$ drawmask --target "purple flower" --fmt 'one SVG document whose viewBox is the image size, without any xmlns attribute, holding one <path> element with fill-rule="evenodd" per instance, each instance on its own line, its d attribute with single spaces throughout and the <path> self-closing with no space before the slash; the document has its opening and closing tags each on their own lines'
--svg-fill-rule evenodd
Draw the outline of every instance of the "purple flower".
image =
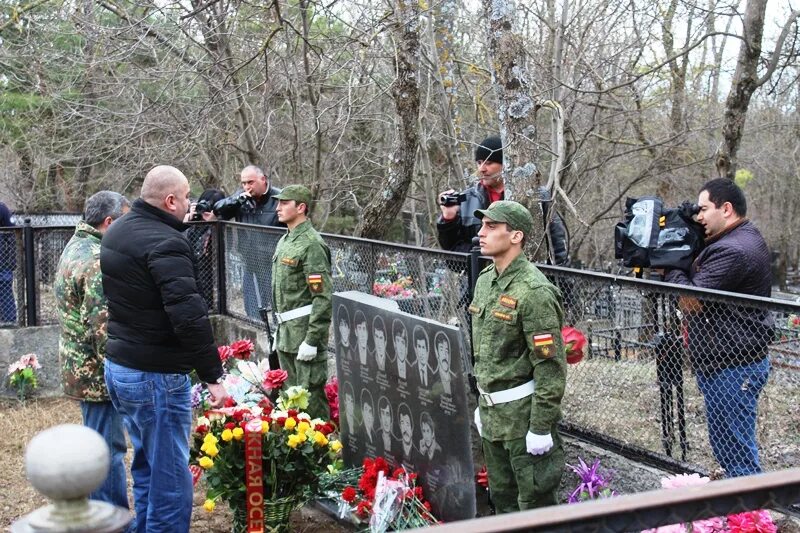
<svg viewBox="0 0 800 533">
<path fill-rule="evenodd" d="M 191 387 L 191 408 L 195 408 L 199 406 L 201 402 L 201 392 L 203 388 L 201 383 L 198 383 Z"/>
<path fill-rule="evenodd" d="M 580 481 L 578 485 L 568 498 L 568 503 L 576 503 L 587 500 L 614 496 L 617 494 L 608 487 L 609 478 L 601 473 L 599 469 L 600 465 L 600 460 L 595 460 L 591 467 L 587 465 L 582 458 L 579 458 L 579 466 L 567 465 L 570 469 L 578 475 Z"/>
</svg>

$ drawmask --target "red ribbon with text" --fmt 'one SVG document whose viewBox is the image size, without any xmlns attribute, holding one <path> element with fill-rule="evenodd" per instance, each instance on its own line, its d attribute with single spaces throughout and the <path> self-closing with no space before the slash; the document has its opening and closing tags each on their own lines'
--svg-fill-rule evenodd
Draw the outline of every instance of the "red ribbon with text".
<svg viewBox="0 0 800 533">
<path fill-rule="evenodd" d="M 259 417 L 246 422 L 244 435 L 245 447 L 246 506 L 247 514 L 247 533 L 264 533 L 264 498 L 262 456 L 262 421 Z"/>
</svg>

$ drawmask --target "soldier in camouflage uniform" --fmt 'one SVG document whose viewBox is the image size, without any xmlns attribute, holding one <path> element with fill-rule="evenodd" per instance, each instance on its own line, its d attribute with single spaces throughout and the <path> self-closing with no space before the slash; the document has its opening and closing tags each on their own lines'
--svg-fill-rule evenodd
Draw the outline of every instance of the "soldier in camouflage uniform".
<svg viewBox="0 0 800 533">
<path fill-rule="evenodd" d="M 489 477 L 490 492 L 498 514 L 557 504 L 557 491 L 564 467 L 564 453 L 556 425 L 562 416 L 560 406 L 565 387 L 566 359 L 560 332 L 563 324 L 561 294 L 523 254 L 524 242 L 532 231 L 533 221 L 528 210 L 516 202 L 498 200 L 484 210 L 475 210 L 475 216 L 483 221 L 479 234 L 481 254 L 493 257 L 493 264 L 482 271 L 476 285 L 474 298 L 469 308 L 472 318 L 475 371 L 480 394 L 479 406 L 475 413 L 475 421 L 481 436 Z"/>
<path fill-rule="evenodd" d="M 278 318 L 277 349 L 281 367 L 288 372 L 288 385 L 302 385 L 309 391 L 310 401 L 308 412 L 312 417 L 329 418 L 329 411 L 324 389 L 327 376 L 327 359 L 326 354 L 332 311 L 331 253 L 328 247 L 307 218 L 312 195 L 305 186 L 293 185 L 284 188 L 276 198 L 279 202 L 277 209 L 279 220 L 287 225 L 289 232 L 279 240 L 273 259 L 272 276 L 273 308 Z"/>
<path fill-rule="evenodd" d="M 74 235 L 64 249 L 59 261 L 54 288 L 60 326 L 59 356 L 64 394 L 80 401 L 84 425 L 95 430 L 103 436 L 111 452 L 111 466 L 107 480 L 89 497 L 128 508 L 126 473 L 124 458 L 127 448 L 121 417 L 111 404 L 104 378 L 104 364 L 107 329 L 107 304 L 103 290 L 100 262 L 101 238 L 111 223 L 129 209 L 128 201 L 120 194 L 109 191 L 100 191 L 85 201 L 84 219 L 77 224 Z"/>
</svg>

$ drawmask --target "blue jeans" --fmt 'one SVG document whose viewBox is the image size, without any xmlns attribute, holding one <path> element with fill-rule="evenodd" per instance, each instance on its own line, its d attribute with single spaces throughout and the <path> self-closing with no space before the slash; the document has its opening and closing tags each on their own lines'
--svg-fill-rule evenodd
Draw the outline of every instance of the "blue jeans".
<svg viewBox="0 0 800 533">
<path fill-rule="evenodd" d="M 190 379 L 188 375 L 147 372 L 125 367 L 105 359 L 105 379 L 112 402 L 123 418 L 134 448 L 134 454 L 131 469 L 136 517 L 134 530 L 138 533 L 154 533 L 158 532 L 181 533 L 189 531 L 192 508 L 193 489 L 191 475 L 188 468 L 191 421 Z"/>
<path fill-rule="evenodd" d="M 90 494 L 90 498 L 110 503 L 124 508 L 129 509 L 127 493 L 126 468 L 124 460 L 127 448 L 123 427 L 123 420 L 110 401 L 98 402 L 81 401 L 80 404 L 84 426 L 88 427 L 96 431 L 102 436 L 109 448 L 111 461 L 109 473 L 103 484 Z"/>
<path fill-rule="evenodd" d="M 697 373 L 697 384 L 704 397 L 707 415 L 709 438 L 714 456 L 724 469 L 728 477 L 735 477 L 761 473 L 756 436 L 756 425 L 758 398 L 767 381 L 770 368 L 769 358 L 765 356 L 763 360 L 749 365 L 723 369 L 714 373 Z"/>
</svg>

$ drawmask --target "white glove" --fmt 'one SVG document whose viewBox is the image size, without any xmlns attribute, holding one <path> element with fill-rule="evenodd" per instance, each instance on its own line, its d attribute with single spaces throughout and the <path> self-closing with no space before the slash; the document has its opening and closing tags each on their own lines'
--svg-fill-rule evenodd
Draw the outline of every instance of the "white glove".
<svg viewBox="0 0 800 533">
<path fill-rule="evenodd" d="M 479 436 L 482 436 L 482 424 L 480 416 L 479 408 L 476 408 L 475 412 L 474 413 L 474 422 L 476 426 Z"/>
<path fill-rule="evenodd" d="M 277 352 L 278 346 L 278 344 L 277 333 L 272 335 L 272 337 L 270 349 L 270 353 L 274 353 Z"/>
<path fill-rule="evenodd" d="M 299 361 L 311 361 L 316 357 L 317 353 L 317 348 L 313 346 L 308 345 L 304 340 L 298 348 L 298 354 L 296 359 Z"/>
<path fill-rule="evenodd" d="M 541 435 L 535 434 L 529 431 L 526 436 L 526 447 L 529 454 L 536 455 L 541 455 L 549 451 L 553 446 L 553 440 L 551 434 Z"/>
</svg>

